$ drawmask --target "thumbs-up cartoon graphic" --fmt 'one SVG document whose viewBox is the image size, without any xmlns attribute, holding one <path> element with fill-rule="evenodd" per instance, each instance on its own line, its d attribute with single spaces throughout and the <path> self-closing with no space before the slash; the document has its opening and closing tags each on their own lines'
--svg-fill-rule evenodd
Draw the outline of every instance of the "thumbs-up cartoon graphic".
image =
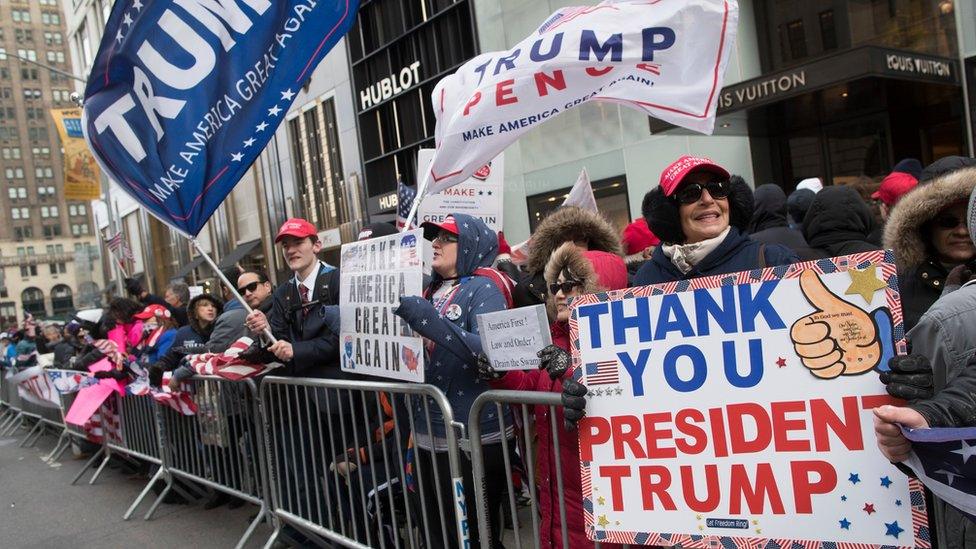
<svg viewBox="0 0 976 549">
<path fill-rule="evenodd" d="M 843 375 L 858 375 L 869 371 L 880 365 L 886 365 L 888 358 L 893 355 L 892 325 L 888 310 L 883 308 L 871 314 L 840 298 L 829 290 L 814 271 L 807 270 L 800 274 L 800 288 L 807 301 L 816 309 L 813 313 L 796 321 L 790 330 L 795 350 L 801 361 L 816 377 L 831 379 Z"/>
</svg>

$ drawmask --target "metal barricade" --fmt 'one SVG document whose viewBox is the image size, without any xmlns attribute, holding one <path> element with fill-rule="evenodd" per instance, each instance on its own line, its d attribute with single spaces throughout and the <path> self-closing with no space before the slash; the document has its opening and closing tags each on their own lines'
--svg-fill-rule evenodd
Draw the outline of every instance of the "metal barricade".
<svg viewBox="0 0 976 549">
<path fill-rule="evenodd" d="M 23 413 L 22 399 L 19 394 L 16 384 L 7 379 L 7 373 L 12 370 L 8 370 L 3 373 L 3 389 L 5 394 L 4 399 L 8 406 L 9 412 L 0 425 L 0 436 L 7 436 L 13 434 L 23 424 L 25 417 Z"/>
<path fill-rule="evenodd" d="M 33 446 L 46 431 L 51 430 L 58 433 L 59 439 L 55 449 L 59 448 L 64 437 L 65 427 L 63 418 L 64 414 L 59 402 L 43 405 L 29 400 L 23 399 L 24 416 L 35 420 L 35 425 L 19 446 L 24 447 Z M 52 396 L 57 398 L 58 392 L 48 377 L 47 384 L 47 390 L 52 392 Z M 52 451 L 46 458 L 54 455 Z M 45 370 L 46 375 L 52 370 Z"/>
<path fill-rule="evenodd" d="M 586 537 L 583 529 L 582 498 L 575 493 L 569 494 L 575 501 L 568 500 L 566 486 L 572 483 L 579 489 L 579 470 L 564 471 L 560 458 L 566 451 L 559 444 L 563 437 L 577 437 L 576 433 L 565 430 L 557 412 L 562 406 L 560 393 L 492 390 L 479 395 L 472 406 L 468 422 L 468 430 L 474 474 L 474 484 L 477 491 L 476 505 L 478 522 L 482 529 L 489 529 L 493 520 L 509 522 L 512 530 L 511 536 L 506 529 L 503 539 L 506 547 L 547 547 L 581 547 L 580 541 Z M 486 493 L 489 483 L 500 482 L 498 478 L 486 478 L 485 446 L 481 441 L 480 420 L 483 411 L 494 407 L 501 422 L 501 432 L 505 432 L 503 406 L 510 406 L 523 423 L 520 434 L 514 442 L 517 446 L 528 491 L 528 508 L 517 501 L 515 481 L 516 476 L 508 441 L 503 438 L 501 442 L 508 501 L 501 501 L 501 508 L 489 509 Z M 549 443 L 545 448 L 539 446 L 534 427 L 540 423 L 540 430 L 547 428 Z M 490 548 L 490 538 L 482 536 L 481 547 Z M 578 510 L 578 516 L 566 509 L 570 503 Z M 583 541 L 585 545 L 602 546 L 599 542 Z M 522 523 L 531 520 L 531 530 L 522 527 Z M 548 472 L 544 478 L 537 478 L 538 472 Z M 578 463 L 578 455 L 573 458 Z"/>
<path fill-rule="evenodd" d="M 234 382 L 215 377 L 196 376 L 191 381 L 197 411 L 193 416 L 182 415 L 165 406 L 158 405 L 164 436 L 163 468 L 172 476 L 182 478 L 258 505 L 260 509 L 238 543 L 241 548 L 249 539 L 258 525 L 270 516 L 263 433 L 256 385 L 253 380 Z"/>
<path fill-rule="evenodd" d="M 453 412 L 444 394 L 434 386 L 419 384 L 269 377 L 262 379 L 261 392 L 271 498 L 277 525 L 267 548 L 282 534 L 303 545 L 321 539 L 351 547 L 418 548 L 467 546 L 468 528 L 457 436 Z M 410 457 L 421 450 L 408 447 L 407 440 L 419 425 L 425 425 L 427 434 L 432 432 L 432 411 L 439 413 L 445 426 L 446 451 L 428 452 L 429 460 Z"/>
</svg>

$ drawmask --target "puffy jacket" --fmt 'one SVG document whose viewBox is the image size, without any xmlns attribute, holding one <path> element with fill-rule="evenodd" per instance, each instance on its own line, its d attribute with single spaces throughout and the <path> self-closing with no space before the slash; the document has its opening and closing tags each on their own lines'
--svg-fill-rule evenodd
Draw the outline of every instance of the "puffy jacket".
<svg viewBox="0 0 976 549">
<path fill-rule="evenodd" d="M 941 296 L 949 269 L 938 260 L 929 241 L 931 233 L 927 225 L 948 207 L 967 200 L 976 185 L 976 168 L 965 168 L 948 173 L 914 189 L 905 195 L 893 209 L 886 225 L 884 235 L 884 247 L 894 250 L 899 273 L 899 286 L 906 330 L 913 328 L 925 312 Z"/>
<path fill-rule="evenodd" d="M 558 449 L 555 445 L 549 406 L 535 406 L 534 415 L 538 440 L 536 457 L 538 502 L 541 520 L 539 548 L 563 548 L 556 474 L 556 461 L 558 460 L 562 478 L 569 548 L 591 548 L 594 544 L 586 538 L 581 482 L 578 434 L 564 429 L 562 407 L 554 407 L 555 423 L 558 433 Z M 546 281 L 555 282 L 560 271 L 567 268 L 584 283 L 581 293 L 590 293 L 624 288 L 627 284 L 627 270 L 621 257 L 614 254 L 596 251 L 581 252 L 570 244 L 562 246 L 553 254 L 546 268 Z M 562 393 L 562 379 L 552 380 L 546 370 L 509 371 L 498 380 L 492 382 L 492 386 L 503 389 Z M 550 327 L 553 343 L 566 351 L 570 350 L 569 327 L 566 322 L 554 322 Z M 600 547 L 621 547 L 617 545 L 603 543 Z"/>
<path fill-rule="evenodd" d="M 824 257 L 833 257 L 881 249 L 878 245 L 870 241 L 872 233 L 876 231 L 877 223 L 870 209 L 855 189 L 847 186 L 830 186 L 817 193 L 803 220 L 803 235 L 811 247 L 821 252 Z"/>
<path fill-rule="evenodd" d="M 248 313 L 243 305 L 235 299 L 225 302 L 223 310 L 215 321 L 214 328 L 206 347 L 208 352 L 221 353 L 228 349 L 236 340 L 247 334 L 244 322 Z"/>
<path fill-rule="evenodd" d="M 474 400 L 490 387 L 478 378 L 476 357 L 482 352 L 477 320 L 479 314 L 507 309 L 506 297 L 489 277 L 472 275 L 477 269 L 490 267 L 497 254 L 498 244 L 497 235 L 480 220 L 464 214 L 454 214 L 459 229 L 456 265 L 458 275 L 455 288 L 438 310 L 430 300 L 415 296 L 404 296 L 395 312 L 417 332 L 431 342 L 426 346 L 425 363 L 425 381 L 441 389 L 450 403 L 456 420 L 466 423 Z M 423 405 L 424 399 L 414 399 L 415 411 L 421 419 L 415 427 L 419 443 L 429 435 L 445 437 L 445 428 L 442 415 L 437 407 L 431 406 L 430 414 L 433 432 L 429 434 Z M 497 436 L 499 426 L 494 407 L 489 407 L 481 420 L 482 437 Z M 428 293 L 432 293 L 444 280 L 435 272 Z M 512 425 L 511 420 L 506 420 L 506 425 Z"/>
<path fill-rule="evenodd" d="M 787 220 L 787 198 L 784 192 L 777 184 L 766 184 L 757 188 L 754 193 L 754 205 L 753 216 L 748 229 L 752 240 L 763 243 L 781 245 L 794 251 L 801 260 L 807 260 L 824 258 L 823 254 L 811 248 L 800 231 L 789 227 Z"/>
<path fill-rule="evenodd" d="M 719 246 L 687 273 L 682 273 L 663 252 L 663 246 L 656 248 L 650 260 L 641 267 L 634 279 L 634 285 L 640 286 L 707 276 L 732 273 L 760 268 L 790 264 L 798 261 L 796 254 L 782 246 L 761 244 L 740 233 L 736 227 L 731 227 L 729 233 Z"/>
</svg>

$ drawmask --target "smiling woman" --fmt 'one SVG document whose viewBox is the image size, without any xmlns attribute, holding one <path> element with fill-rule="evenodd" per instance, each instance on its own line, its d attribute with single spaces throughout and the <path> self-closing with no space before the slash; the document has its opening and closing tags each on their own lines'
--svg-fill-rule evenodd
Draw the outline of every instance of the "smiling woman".
<svg viewBox="0 0 976 549">
<path fill-rule="evenodd" d="M 725 169 L 706 158 L 683 156 L 666 168 L 662 174 L 659 186 L 645 195 L 642 212 L 652 231 L 662 239 L 663 243 L 636 275 L 634 281 L 637 286 L 728 273 L 796 262 L 798 257 L 784 246 L 760 244 L 749 239 L 744 232 L 752 216 L 753 206 L 752 192 L 742 178 L 730 175 Z"/>
</svg>

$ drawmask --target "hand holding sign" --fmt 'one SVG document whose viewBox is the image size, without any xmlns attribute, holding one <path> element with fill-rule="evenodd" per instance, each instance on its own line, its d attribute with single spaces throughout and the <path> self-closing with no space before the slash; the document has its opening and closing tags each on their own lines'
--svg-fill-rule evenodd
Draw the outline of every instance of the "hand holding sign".
<svg viewBox="0 0 976 549">
<path fill-rule="evenodd" d="M 811 305 L 816 308 L 815 312 L 796 321 L 791 328 L 791 336 L 796 352 L 804 365 L 817 377 L 831 379 L 843 375 L 856 375 L 870 370 L 879 364 L 882 354 L 882 348 L 874 320 L 868 313 L 832 293 L 823 283 L 813 270 L 805 270 L 800 277 L 801 291 Z"/>
</svg>

